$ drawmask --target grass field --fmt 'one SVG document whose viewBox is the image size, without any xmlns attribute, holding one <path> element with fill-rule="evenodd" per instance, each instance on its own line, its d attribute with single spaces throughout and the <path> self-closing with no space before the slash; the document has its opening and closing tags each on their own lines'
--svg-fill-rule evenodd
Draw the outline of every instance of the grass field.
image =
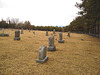
<svg viewBox="0 0 100 75">
<path fill-rule="evenodd" d="M 100 39 L 96 38 L 93 37 L 85 34 L 81 34 L 71 33 L 71 37 L 69 37 L 68 38 L 67 33 L 63 33 L 63 37 L 64 43 L 58 43 L 59 35 L 58 31 L 57 33 L 56 31 L 56 36 L 54 36 L 55 41 L 56 51 L 53 52 L 47 51 L 48 61 L 47 60 L 44 64 L 36 63 L 36 59 L 38 59 L 38 52 L 39 48 L 43 45 L 46 45 L 48 48 L 48 37 L 54 32 L 49 32 L 49 36 L 45 36 L 46 34 L 46 32 L 44 31 L 35 31 L 35 36 L 32 31 L 30 33 L 28 30 L 24 30 L 24 34 L 22 34 L 20 35 L 21 39 L 22 40 L 18 41 L 13 40 L 15 35 L 15 31 L 8 30 L 5 30 L 5 34 L 8 31 L 9 33 L 12 32 L 12 33 L 13 34 L 8 37 L 0 37 L 0 75 L 100 75 Z M 84 40 L 83 42 L 81 39 L 82 37 Z M 0 33 L 2 32 L 1 30 Z"/>
</svg>

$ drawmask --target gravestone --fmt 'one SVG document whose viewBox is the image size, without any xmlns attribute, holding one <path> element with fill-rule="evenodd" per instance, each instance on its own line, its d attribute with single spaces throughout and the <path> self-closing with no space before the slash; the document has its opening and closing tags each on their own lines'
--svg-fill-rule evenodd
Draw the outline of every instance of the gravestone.
<svg viewBox="0 0 100 75">
<path fill-rule="evenodd" d="M 68 36 L 70 37 L 70 32 L 68 32 Z"/>
<path fill-rule="evenodd" d="M 9 34 L 5 34 L 4 31 L 4 27 L 2 30 L 2 34 L 1 32 L 0 36 L 9 36 Z"/>
<path fill-rule="evenodd" d="M 25 34 L 23 32 L 23 27 L 21 30 L 21 34 Z"/>
<path fill-rule="evenodd" d="M 47 47 L 45 46 L 41 46 L 39 49 L 39 58 L 35 61 L 38 63 L 42 63 L 42 64 L 48 60 L 48 56 L 46 56 Z"/>
<path fill-rule="evenodd" d="M 49 44 L 48 51 L 55 51 L 56 50 L 56 46 L 54 44 L 54 36 L 50 36 L 49 39 Z"/>
<path fill-rule="evenodd" d="M 59 32 L 59 38 L 58 42 L 60 43 L 64 43 L 64 40 L 62 40 L 62 32 Z"/>
<path fill-rule="evenodd" d="M 53 34 L 55 34 L 55 29 L 53 29 Z"/>
<path fill-rule="evenodd" d="M 46 31 L 46 36 L 48 36 L 48 31 Z"/>
<path fill-rule="evenodd" d="M 20 31 L 15 31 L 15 35 L 14 40 L 20 40 Z"/>
<path fill-rule="evenodd" d="M 35 35 L 35 32 L 32 33 Z"/>
<path fill-rule="evenodd" d="M 2 30 L 2 34 L 4 34 L 4 27 Z"/>
</svg>

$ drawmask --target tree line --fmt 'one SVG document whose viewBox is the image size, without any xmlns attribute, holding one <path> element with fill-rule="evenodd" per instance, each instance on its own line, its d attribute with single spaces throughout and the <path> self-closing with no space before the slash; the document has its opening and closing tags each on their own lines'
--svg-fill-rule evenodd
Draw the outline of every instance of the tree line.
<svg viewBox="0 0 100 75">
<path fill-rule="evenodd" d="M 53 26 L 39 26 L 31 25 L 30 21 L 21 22 L 20 23 L 18 18 L 10 18 L 12 19 L 8 18 L 5 20 L 2 19 L 0 22 L 0 28 L 10 28 L 19 29 L 24 28 L 22 29 L 27 29 L 40 30 L 47 31 L 45 30 L 52 31 L 54 29 L 57 31 L 63 31 L 61 30 L 65 27 L 61 28 L 63 27 Z M 67 31 L 66 29 L 65 31 Z"/>
<path fill-rule="evenodd" d="M 100 0 L 80 0 L 83 2 L 81 3 L 76 3 L 76 5 L 75 6 L 81 10 L 76 14 L 81 15 L 79 16 L 72 21 L 68 27 L 68 31 L 69 30 L 73 32 L 77 32 L 80 33 L 80 32 L 84 33 L 99 34 L 100 34 Z"/>
</svg>

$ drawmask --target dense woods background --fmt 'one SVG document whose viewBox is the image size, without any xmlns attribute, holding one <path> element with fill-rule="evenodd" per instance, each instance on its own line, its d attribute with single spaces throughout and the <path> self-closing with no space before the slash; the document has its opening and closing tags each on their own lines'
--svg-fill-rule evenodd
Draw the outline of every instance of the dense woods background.
<svg viewBox="0 0 100 75">
<path fill-rule="evenodd" d="M 51 26 L 40 26 L 30 25 L 32 24 L 28 21 L 23 22 L 19 22 L 19 19 L 15 18 L 7 18 L 7 19 L 6 21 L 2 19 L 0 22 L 0 28 L 17 28 L 22 29 L 20 28 L 29 29 L 40 30 L 44 30 L 53 31 L 51 30 L 56 29 L 56 31 L 63 31 L 61 30 L 74 32 L 81 33 L 85 33 L 95 36 L 100 37 L 100 0 L 80 0 L 83 2 L 81 3 L 76 3 L 76 4 L 75 6 L 81 10 L 76 14 L 81 15 L 77 17 L 69 24 L 69 25 L 62 28 L 62 27 L 55 26 L 57 27 Z"/>
</svg>

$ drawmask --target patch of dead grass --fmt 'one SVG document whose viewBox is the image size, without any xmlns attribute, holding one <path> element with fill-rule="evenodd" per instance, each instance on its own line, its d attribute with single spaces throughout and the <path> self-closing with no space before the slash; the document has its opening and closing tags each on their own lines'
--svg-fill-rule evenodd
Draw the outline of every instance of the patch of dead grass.
<svg viewBox="0 0 100 75">
<path fill-rule="evenodd" d="M 0 75 L 100 75 L 100 39 L 95 38 L 91 36 L 89 36 L 85 34 L 81 34 L 71 33 L 71 37 L 69 37 L 68 38 L 67 33 L 63 33 L 63 35 L 64 43 L 58 43 L 59 37 L 59 35 L 57 31 L 56 33 L 55 39 L 56 51 L 52 52 L 47 51 L 47 56 L 49 57 L 48 61 L 43 64 L 37 63 L 36 64 L 36 60 L 38 57 L 38 51 L 40 46 L 44 45 L 48 46 L 48 37 L 54 32 L 49 32 L 49 36 L 45 36 L 46 32 L 44 31 L 35 31 L 35 36 L 31 30 L 31 32 L 24 30 L 24 34 L 22 34 L 20 35 L 21 39 L 20 41 L 14 41 L 14 31 L 12 31 L 12 35 L 11 35 L 8 37 L 0 37 Z M 8 31 L 10 34 L 11 30 L 5 30 L 6 33 Z M 83 40 L 85 41 L 81 41 L 81 38 L 85 39 Z M 1 34 L 1 30 L 0 32 Z"/>
</svg>

